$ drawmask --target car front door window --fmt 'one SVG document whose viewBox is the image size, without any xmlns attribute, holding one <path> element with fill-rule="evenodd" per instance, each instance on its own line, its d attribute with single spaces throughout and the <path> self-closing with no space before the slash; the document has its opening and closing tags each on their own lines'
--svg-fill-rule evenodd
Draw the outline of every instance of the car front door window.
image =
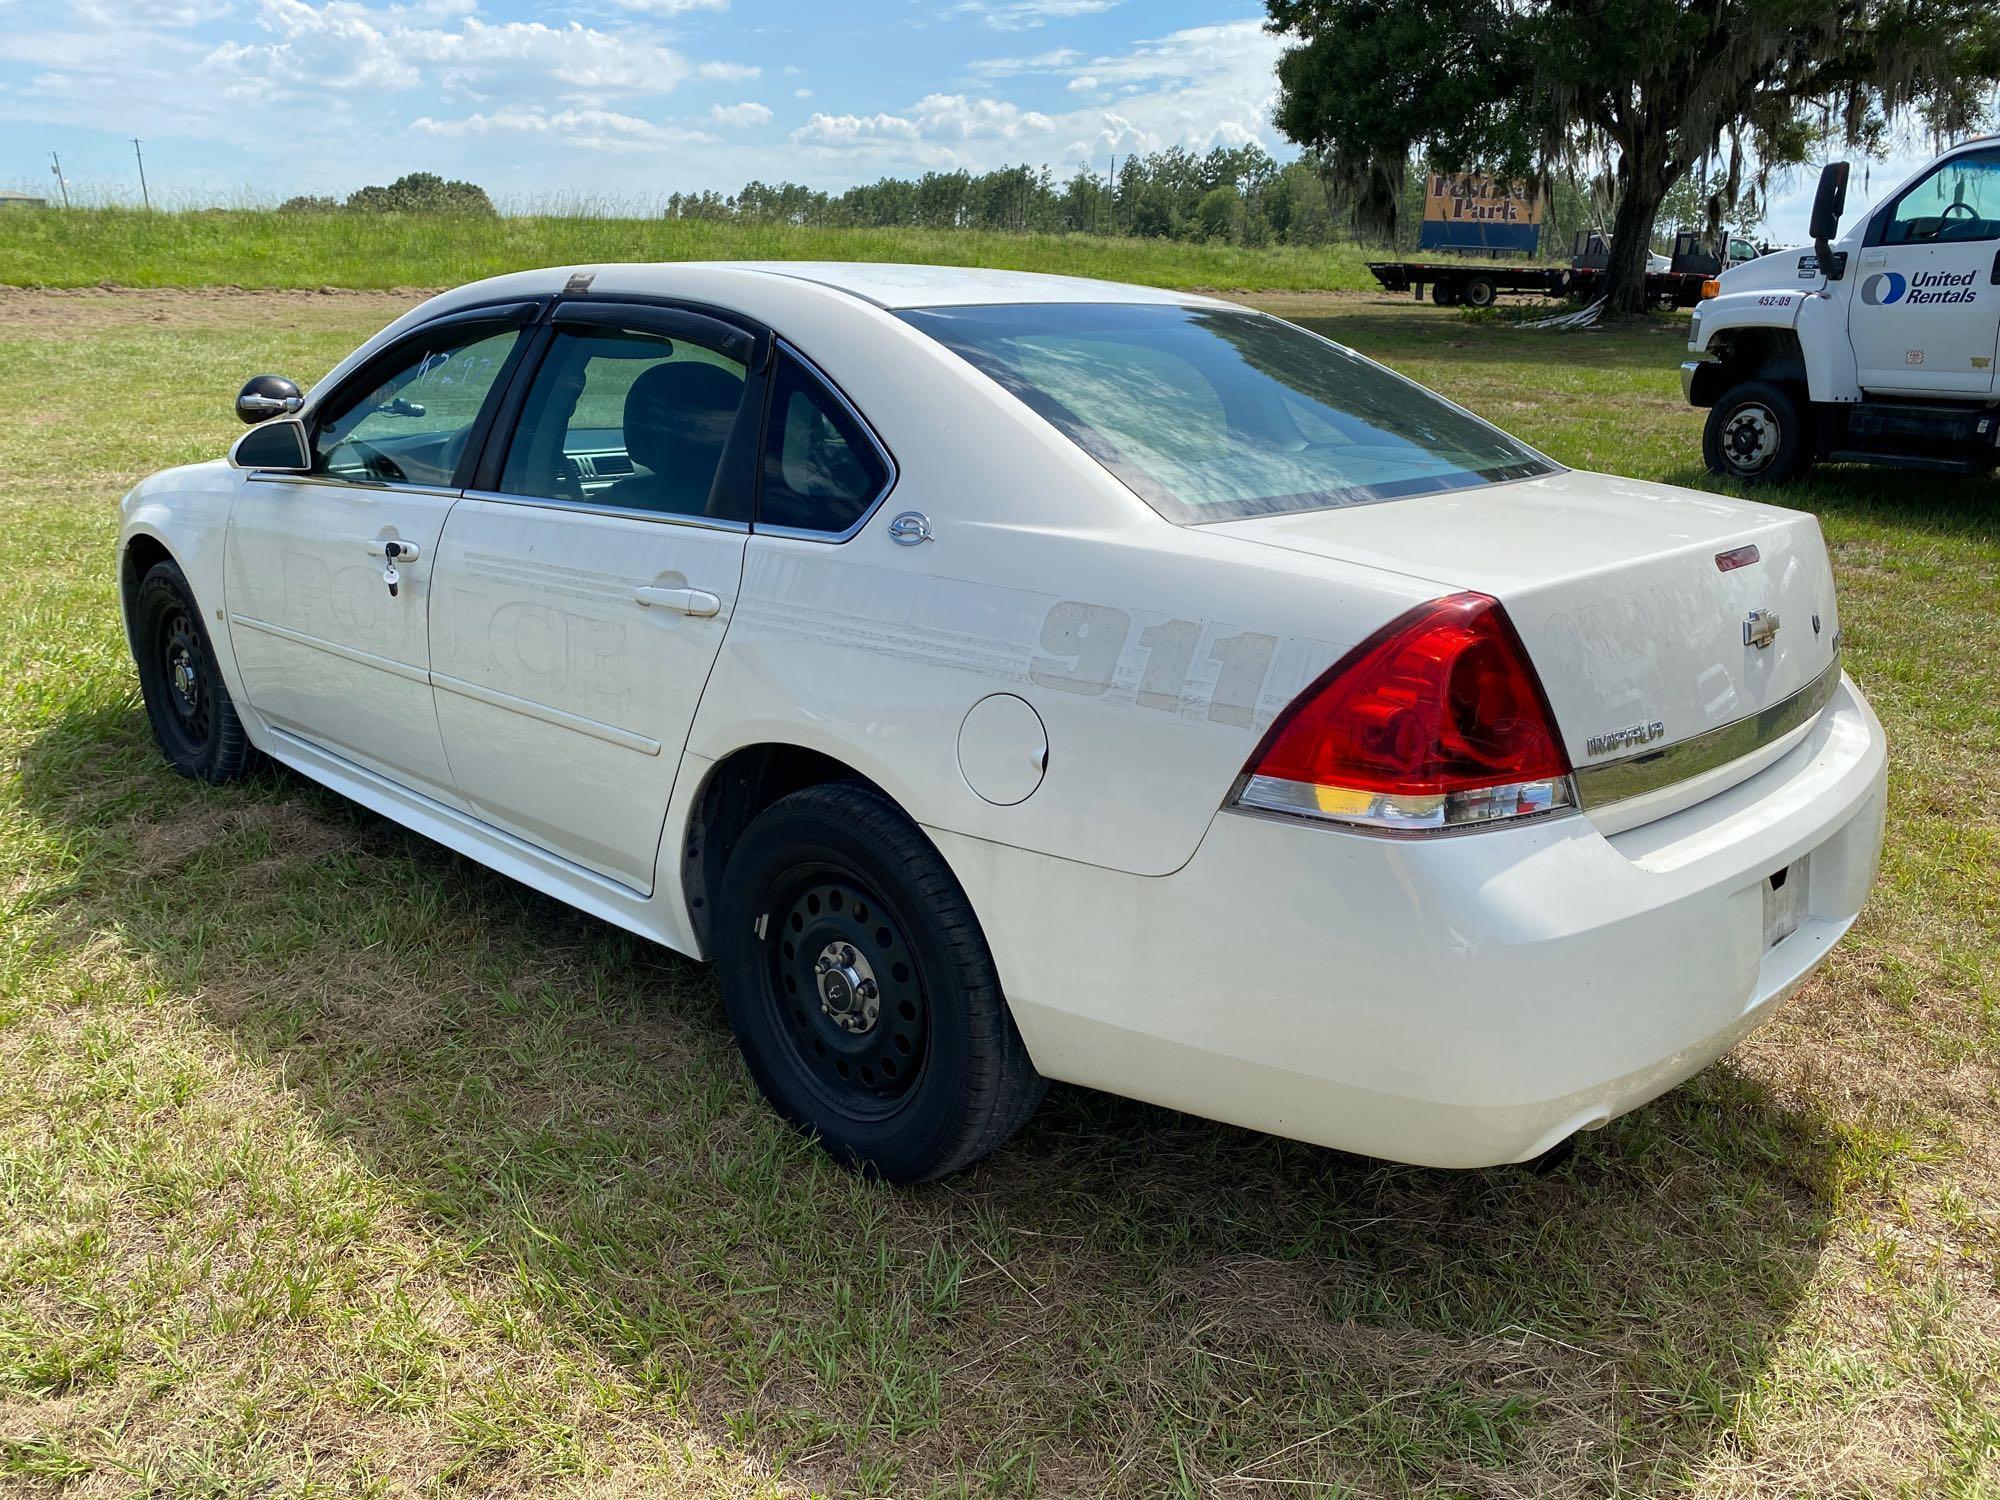
<svg viewBox="0 0 2000 1500">
<path fill-rule="evenodd" d="M 355 481 L 448 487 L 453 485 L 469 436 L 521 336 L 520 330 L 455 327 L 406 344 L 386 363 L 363 373 L 356 385 L 338 391 L 319 416 L 314 439 L 314 474 Z"/>
</svg>

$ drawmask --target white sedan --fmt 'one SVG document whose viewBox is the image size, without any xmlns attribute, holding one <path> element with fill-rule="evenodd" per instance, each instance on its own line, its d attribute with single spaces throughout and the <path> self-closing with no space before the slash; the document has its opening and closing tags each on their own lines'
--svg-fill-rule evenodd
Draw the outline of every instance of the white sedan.
<svg viewBox="0 0 2000 1500">
<path fill-rule="evenodd" d="M 309 392 L 264 375 L 238 397 L 249 428 L 224 461 L 155 474 L 123 502 L 121 596 L 150 721 L 174 767 L 225 782 L 257 751 L 581 910 L 718 965 L 728 1017 L 763 1093 L 839 1158 L 898 1181 L 944 1174 L 1001 1144 L 1057 1078 L 1376 1157 L 1460 1168 L 1533 1159 L 1687 1079 L 1774 1012 L 1852 924 L 1875 875 L 1884 819 L 1885 737 L 1843 667 L 1829 559 L 1813 517 L 1765 505 L 1567 469 L 1420 387 L 1297 326 L 1211 299 L 1084 280 L 924 267 L 782 263 L 594 266 L 509 275 L 436 296 L 373 337 Z"/>
</svg>

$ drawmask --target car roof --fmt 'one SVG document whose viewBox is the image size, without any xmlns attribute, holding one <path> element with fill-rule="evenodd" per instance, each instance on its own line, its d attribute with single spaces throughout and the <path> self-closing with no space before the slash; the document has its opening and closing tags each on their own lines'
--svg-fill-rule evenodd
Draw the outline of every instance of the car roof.
<svg viewBox="0 0 2000 1500">
<path fill-rule="evenodd" d="M 590 265 L 562 268 L 557 276 L 591 275 L 600 288 L 664 295 L 686 294 L 689 281 L 711 272 L 747 273 L 808 283 L 844 293 L 886 309 L 1021 303 L 1106 303 L 1183 305 L 1213 301 L 1197 294 L 1078 277 L 985 268 L 892 263 L 803 261 L 692 261 Z"/>
</svg>

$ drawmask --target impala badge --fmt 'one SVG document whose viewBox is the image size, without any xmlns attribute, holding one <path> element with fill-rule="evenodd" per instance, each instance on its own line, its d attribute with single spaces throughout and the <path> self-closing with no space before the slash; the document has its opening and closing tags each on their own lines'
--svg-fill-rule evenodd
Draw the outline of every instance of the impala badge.
<svg viewBox="0 0 2000 1500">
<path fill-rule="evenodd" d="M 1767 648 L 1775 638 L 1780 628 L 1780 617 L 1774 610 L 1757 609 L 1750 612 L 1742 624 L 1742 638 L 1745 646 L 1753 646 L 1759 649 Z"/>
<path fill-rule="evenodd" d="M 1592 757 L 1648 744 L 1663 737 L 1665 732 L 1664 721 L 1655 720 L 1588 737 L 1586 744 L 1587 753 Z"/>
</svg>

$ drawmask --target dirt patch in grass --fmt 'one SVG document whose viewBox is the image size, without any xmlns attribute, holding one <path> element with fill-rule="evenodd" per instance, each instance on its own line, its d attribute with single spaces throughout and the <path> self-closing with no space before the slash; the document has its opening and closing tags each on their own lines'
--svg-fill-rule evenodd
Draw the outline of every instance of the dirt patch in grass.
<svg viewBox="0 0 2000 1500">
<path fill-rule="evenodd" d="M 292 328 L 345 327 L 361 317 L 385 324 L 435 293 L 414 288 L 358 292 L 328 287 L 318 291 L 253 290 L 238 287 L 149 289 L 110 286 L 69 289 L 0 287 L 0 335 L 37 338 L 73 337 L 113 329 L 146 328 L 213 328 L 220 322 L 280 322 Z"/>
</svg>

